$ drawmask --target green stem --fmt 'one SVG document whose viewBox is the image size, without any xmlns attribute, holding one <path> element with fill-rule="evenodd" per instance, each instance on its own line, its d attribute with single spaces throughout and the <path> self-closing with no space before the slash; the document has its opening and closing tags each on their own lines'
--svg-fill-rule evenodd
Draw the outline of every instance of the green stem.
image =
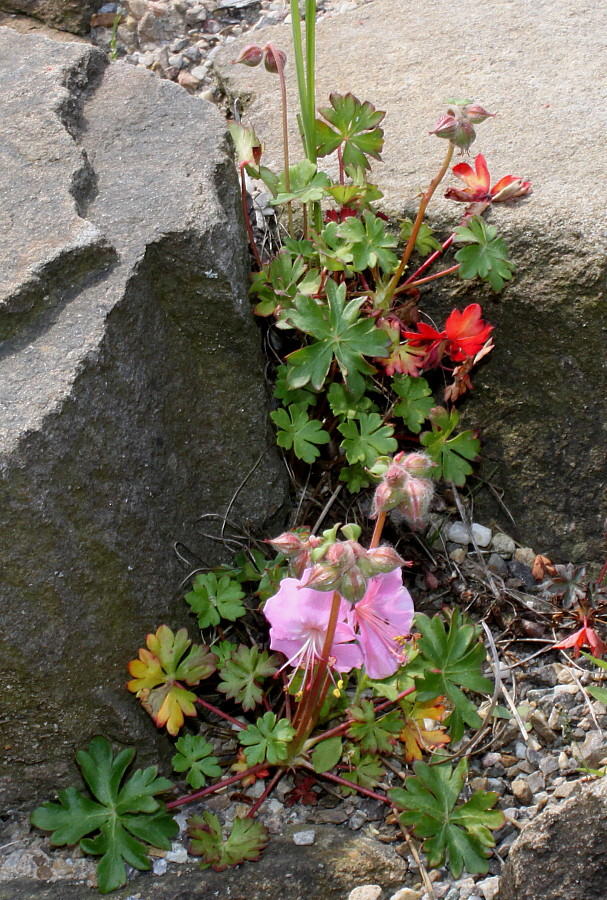
<svg viewBox="0 0 607 900">
<path fill-rule="evenodd" d="M 309 118 L 308 125 L 308 158 L 315 164 L 317 160 L 316 143 L 316 133 L 315 112 L 316 108 L 315 97 L 315 64 L 316 30 L 316 0 L 306 0 L 305 14 L 306 18 L 305 26 L 306 34 L 306 66 L 307 88 L 307 110 Z"/>
<path fill-rule="evenodd" d="M 426 209 L 433 195 L 446 174 L 452 159 L 454 151 L 454 146 L 450 141 L 448 149 L 440 170 L 437 175 L 432 181 L 422 198 L 410 237 L 405 248 L 401 261 L 389 284 L 386 296 L 386 300 L 390 301 L 394 295 L 414 248 L 415 244 L 423 219 Z"/>
<path fill-rule="evenodd" d="M 309 130 L 308 97 L 306 75 L 304 66 L 303 43 L 298 0 L 290 0 L 291 18 L 295 66 L 298 89 L 303 135 L 304 149 L 306 156 L 310 159 L 309 138 Z"/>
</svg>

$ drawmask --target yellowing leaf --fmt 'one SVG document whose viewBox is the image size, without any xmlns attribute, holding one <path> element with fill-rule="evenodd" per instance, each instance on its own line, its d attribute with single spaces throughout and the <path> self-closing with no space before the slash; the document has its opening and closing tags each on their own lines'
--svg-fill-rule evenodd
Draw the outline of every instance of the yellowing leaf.
<svg viewBox="0 0 607 900">
<path fill-rule="evenodd" d="M 217 658 L 206 646 L 192 645 L 185 628 L 175 633 L 166 625 L 161 625 L 155 634 L 149 634 L 146 639 L 147 647 L 139 649 L 139 658 L 129 663 L 129 673 L 135 677 L 127 684 L 128 690 L 136 694 L 142 705 L 159 728 L 166 726 L 168 732 L 173 736 L 177 735 L 184 722 L 184 716 L 196 716 L 195 705 L 196 695 L 184 687 L 184 683 L 190 686 L 197 686 L 201 680 L 210 676 L 216 669 Z"/>
<path fill-rule="evenodd" d="M 451 739 L 442 728 L 430 729 L 426 727 L 426 720 L 431 720 L 437 722 L 441 721 L 446 711 L 445 707 L 436 700 L 417 701 L 407 713 L 405 725 L 399 735 L 405 746 L 405 758 L 407 763 L 417 759 L 421 759 L 423 750 L 429 751 L 436 747 L 449 743 Z"/>
</svg>

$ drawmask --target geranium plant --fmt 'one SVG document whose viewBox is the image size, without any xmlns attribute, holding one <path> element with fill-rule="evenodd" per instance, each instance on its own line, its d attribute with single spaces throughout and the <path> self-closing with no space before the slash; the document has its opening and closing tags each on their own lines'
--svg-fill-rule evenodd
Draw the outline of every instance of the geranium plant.
<svg viewBox="0 0 607 900">
<path fill-rule="evenodd" d="M 384 113 L 353 95 L 333 93 L 317 114 L 315 94 L 315 0 L 305 0 L 305 42 L 297 0 L 290 0 L 304 157 L 293 166 L 287 136 L 286 54 L 272 43 L 246 46 L 236 62 L 265 68 L 280 79 L 285 169 L 276 174 L 263 165 L 263 145 L 250 127 L 235 122 L 230 127 L 238 158 L 245 215 L 254 262 L 251 292 L 255 311 L 276 333 L 275 395 L 281 406 L 272 413 L 279 443 L 295 466 L 303 464 L 354 493 L 373 486 L 371 537 L 365 542 L 360 524 L 335 525 L 319 534 L 303 525 L 270 541 L 274 559 L 253 549 L 233 566 L 195 574 L 185 599 L 204 637 L 195 645 L 186 632 L 161 625 L 130 663 L 128 688 L 157 725 L 175 741 L 174 770 L 193 791 L 164 803 L 155 797 L 172 786 L 149 768 L 120 785 L 132 755 L 113 757 L 109 745 L 98 737 L 79 758 L 91 796 L 71 790 L 33 813 L 33 824 L 51 831 L 56 844 L 79 840 L 84 851 L 100 855 L 99 887 L 105 893 L 125 882 L 124 861 L 143 869 L 150 863 L 138 840 L 162 848 L 175 832 L 169 812 L 233 786 L 264 780 L 264 789 L 245 818 L 236 818 L 228 834 L 210 809 L 189 818 L 190 852 L 218 871 L 259 856 L 267 842 L 266 828 L 253 818 L 282 776 L 293 773 L 295 785 L 288 802 L 315 802 L 315 782 L 325 780 L 345 796 L 355 791 L 384 803 L 405 833 L 418 837 L 432 866 L 448 862 L 454 874 L 486 872 L 495 829 L 504 824 L 495 793 L 478 791 L 461 803 L 468 762 L 456 749 L 465 732 L 483 724 L 476 706 L 494 689 L 484 670 L 487 657 L 477 628 L 456 609 L 434 619 L 417 613 L 402 575 L 407 563 L 395 549 L 381 541 L 388 514 L 397 509 L 413 531 L 426 527 L 437 479 L 463 486 L 481 450 L 478 435 L 460 428 L 456 401 L 471 388 L 471 371 L 492 350 L 492 327 L 477 302 L 451 312 L 441 327 L 426 319 L 419 307 L 422 286 L 445 277 L 480 278 L 498 292 L 515 271 L 504 242 L 481 215 L 495 203 L 529 194 L 530 183 L 508 174 L 492 187 L 484 155 L 452 169 L 465 186 L 448 188 L 446 197 L 467 204 L 462 220 L 439 242 L 424 219 L 427 207 L 450 168 L 455 150 L 467 153 L 479 125 L 493 116 L 471 99 L 452 100 L 430 133 L 446 141 L 446 153 L 413 218 L 391 224 L 376 205 L 383 195 L 369 179 L 371 160 L 382 159 Z M 262 180 L 276 208 L 285 210 L 288 236 L 277 254 L 267 259 L 246 214 L 248 179 Z M 318 162 L 334 156 L 337 177 L 333 180 Z M 455 256 L 437 272 L 429 270 L 455 248 Z M 95 775 L 88 760 L 99 757 L 102 774 Z M 224 737 L 218 753 L 217 728 Z"/>
</svg>

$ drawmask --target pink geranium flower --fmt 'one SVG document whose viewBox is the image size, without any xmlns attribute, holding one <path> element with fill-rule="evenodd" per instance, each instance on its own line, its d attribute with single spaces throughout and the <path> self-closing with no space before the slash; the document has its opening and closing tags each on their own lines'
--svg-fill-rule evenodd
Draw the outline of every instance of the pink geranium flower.
<svg viewBox="0 0 607 900">
<path fill-rule="evenodd" d="M 333 593 L 319 591 L 302 586 L 310 575 L 307 569 L 301 579 L 286 578 L 281 581 L 278 592 L 268 599 L 263 611 L 270 624 L 270 647 L 288 657 L 284 667 L 291 664 L 295 670 L 302 669 L 304 674 L 303 684 L 307 683 L 313 672 L 314 666 L 321 656 L 329 622 Z M 354 642 L 356 638 L 352 625 L 347 622 L 348 604 L 342 599 L 339 612 L 339 618 L 330 652 L 330 666 L 342 674 L 362 665 L 363 655 L 358 645 Z"/>
<path fill-rule="evenodd" d="M 402 583 L 402 574 L 399 568 L 385 574 L 381 574 L 369 580 L 365 596 L 349 610 L 349 620 L 358 630 L 357 638 L 361 648 L 365 666 L 369 677 L 373 679 L 384 679 L 395 673 L 404 660 L 400 639 L 409 634 L 413 618 L 413 602 L 409 593 Z"/>
</svg>

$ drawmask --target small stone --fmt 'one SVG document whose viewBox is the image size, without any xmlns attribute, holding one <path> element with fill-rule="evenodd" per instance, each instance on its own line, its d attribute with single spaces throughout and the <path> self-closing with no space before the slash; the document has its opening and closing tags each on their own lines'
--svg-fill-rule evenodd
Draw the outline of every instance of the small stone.
<svg viewBox="0 0 607 900">
<path fill-rule="evenodd" d="M 342 808 L 338 807 L 331 809 L 315 808 L 307 817 L 320 824 L 343 824 L 348 818 L 348 816 Z"/>
<path fill-rule="evenodd" d="M 200 82 L 202 82 L 207 75 L 208 67 L 205 63 L 204 65 L 197 66 L 191 69 L 190 74 Z"/>
<path fill-rule="evenodd" d="M 184 846 L 176 842 L 174 842 L 170 851 L 167 852 L 166 857 L 167 862 L 178 864 L 183 864 L 188 862 L 188 852 Z"/>
<path fill-rule="evenodd" d="M 201 53 L 199 49 L 195 44 L 183 50 L 183 56 L 195 64 L 199 63 L 201 58 Z"/>
<path fill-rule="evenodd" d="M 284 804 L 275 798 L 268 801 L 266 805 L 268 810 L 272 814 L 276 814 L 281 812 L 284 808 Z"/>
<path fill-rule="evenodd" d="M 158 876 L 163 876 L 166 872 L 168 867 L 166 859 L 154 859 L 152 866 L 153 873 Z"/>
<path fill-rule="evenodd" d="M 379 900 L 383 891 L 380 885 L 362 885 L 353 889 L 348 896 L 348 900 Z"/>
<path fill-rule="evenodd" d="M 536 556 L 535 552 L 532 548 L 525 547 L 521 548 L 517 548 L 514 552 L 514 561 L 522 563 L 530 568 L 533 566 Z"/>
<path fill-rule="evenodd" d="M 469 528 L 461 522 L 454 522 L 449 528 L 447 534 L 447 540 L 451 541 L 454 543 L 467 545 L 467 544 L 471 543 L 471 534 Z"/>
<path fill-rule="evenodd" d="M 458 884 L 459 892 L 459 900 L 469 900 L 474 893 L 476 888 L 476 884 L 472 878 L 465 878 L 460 880 Z"/>
<path fill-rule="evenodd" d="M 178 54 L 171 54 L 168 58 L 168 62 L 169 66 L 177 69 L 181 69 L 184 64 L 184 59 L 182 55 Z"/>
<path fill-rule="evenodd" d="M 488 565 L 489 570 L 500 577 L 505 577 L 508 572 L 507 564 L 502 556 L 496 553 L 492 553 L 489 558 Z"/>
<path fill-rule="evenodd" d="M 369 820 L 365 812 L 361 810 L 357 810 L 350 818 L 348 823 L 348 827 L 353 831 L 357 831 Z"/>
<path fill-rule="evenodd" d="M 472 523 L 472 533 L 478 547 L 488 547 L 492 538 L 492 530 L 478 523 Z"/>
<path fill-rule="evenodd" d="M 462 547 L 458 547 L 449 553 L 449 558 L 457 565 L 462 565 L 465 560 L 467 556 L 467 550 Z"/>
<path fill-rule="evenodd" d="M 482 764 L 484 768 L 489 768 L 495 765 L 503 762 L 502 755 L 498 752 L 488 752 L 483 756 L 482 760 Z"/>
<path fill-rule="evenodd" d="M 292 837 L 293 843 L 298 846 L 309 846 L 314 844 L 316 837 L 314 829 L 307 829 L 299 832 L 295 832 Z"/>
<path fill-rule="evenodd" d="M 533 795 L 535 795 L 541 791 L 545 790 L 545 782 L 544 777 L 541 772 L 535 771 L 530 774 L 527 779 L 527 784 L 529 788 Z"/>
<path fill-rule="evenodd" d="M 515 541 L 507 535 L 500 532 L 497 532 L 493 537 L 491 541 L 491 547 L 494 552 L 499 554 L 505 558 L 511 558 L 516 549 Z"/>
<path fill-rule="evenodd" d="M 180 85 L 185 88 L 189 90 L 196 89 L 200 85 L 201 81 L 192 74 L 193 73 L 183 70 L 179 72 L 177 80 Z"/>
<path fill-rule="evenodd" d="M 485 899 L 486 900 L 495 900 L 499 889 L 499 877 L 489 877 L 477 883 L 476 887 Z"/>
<path fill-rule="evenodd" d="M 559 767 L 558 760 L 552 756 L 548 756 L 543 758 L 540 762 L 540 769 L 544 777 L 548 777 L 554 773 L 559 771 Z"/>
<path fill-rule="evenodd" d="M 421 896 L 422 896 L 421 892 L 410 888 L 402 888 L 391 896 L 388 900 L 420 900 Z"/>
<path fill-rule="evenodd" d="M 553 707 L 550 713 L 548 720 L 548 726 L 552 729 L 559 728 L 561 720 L 561 712 L 557 707 Z"/>
<path fill-rule="evenodd" d="M 515 743 L 515 754 L 518 759 L 525 759 L 527 754 L 527 744 L 520 740 Z"/>
<path fill-rule="evenodd" d="M 533 797 L 533 793 L 528 784 L 527 781 L 521 778 L 516 778 L 511 785 L 512 792 L 517 800 L 525 805 L 531 804 Z"/>
<path fill-rule="evenodd" d="M 553 796 L 557 799 L 566 799 L 573 793 L 577 786 L 578 782 L 574 781 L 566 782 L 559 785 L 554 789 Z"/>
<path fill-rule="evenodd" d="M 550 728 L 548 720 L 543 712 L 539 709 L 535 709 L 530 712 L 528 720 L 531 724 L 534 731 L 535 731 L 545 744 L 551 744 L 558 738 L 554 731 Z"/>
<path fill-rule="evenodd" d="M 179 53 L 187 47 L 189 43 L 187 38 L 181 38 L 173 41 L 169 46 L 170 51 L 173 53 Z"/>
<path fill-rule="evenodd" d="M 585 736 L 584 742 L 579 749 L 580 756 L 588 766 L 594 768 L 598 767 L 607 756 L 607 738 L 602 732 L 596 731 L 592 731 Z"/>
</svg>

